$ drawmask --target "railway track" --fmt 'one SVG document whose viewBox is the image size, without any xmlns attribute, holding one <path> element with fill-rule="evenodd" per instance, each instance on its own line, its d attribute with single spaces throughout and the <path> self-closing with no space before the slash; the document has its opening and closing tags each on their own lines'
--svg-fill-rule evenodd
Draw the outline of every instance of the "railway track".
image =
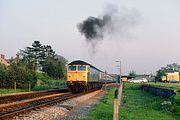
<svg viewBox="0 0 180 120">
<path fill-rule="evenodd" d="M 59 93 L 58 95 L 54 95 L 42 98 L 34 99 L 32 99 L 24 101 L 18 103 L 5 106 L 1 107 L 0 108 L 0 120 L 8 120 L 14 117 L 15 116 L 17 116 L 24 113 L 31 112 L 29 111 L 34 110 L 45 107 L 56 104 L 63 101 L 76 97 L 92 92 L 92 91 L 88 91 L 88 92 L 76 94 L 73 94 L 69 92 L 70 93 Z M 96 90 L 92 90 L 94 91 Z"/>
<path fill-rule="evenodd" d="M 31 92 L 27 93 L 17 94 L 10 95 L 0 96 L 0 106 L 3 104 L 11 103 L 13 102 L 25 100 L 35 98 L 49 95 L 56 94 L 64 92 L 69 92 L 69 90 L 67 89 L 61 89 L 57 90 L 48 90 L 37 92 Z"/>
</svg>

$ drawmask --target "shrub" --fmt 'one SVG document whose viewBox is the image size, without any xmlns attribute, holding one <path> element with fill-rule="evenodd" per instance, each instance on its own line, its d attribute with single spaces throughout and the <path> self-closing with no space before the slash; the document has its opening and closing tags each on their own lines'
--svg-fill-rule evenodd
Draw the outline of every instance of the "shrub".
<svg viewBox="0 0 180 120">
<path fill-rule="evenodd" d="M 29 87 L 29 83 L 31 84 L 31 88 L 33 88 L 37 81 L 36 72 L 27 68 L 26 66 L 14 63 L 10 65 L 7 70 L 7 74 L 6 78 L 7 78 L 5 82 L 4 81 L 5 86 L 3 87 L 8 88 L 13 88 L 14 86 L 15 81 L 16 83 L 16 88 L 25 89 L 27 89 Z"/>
</svg>

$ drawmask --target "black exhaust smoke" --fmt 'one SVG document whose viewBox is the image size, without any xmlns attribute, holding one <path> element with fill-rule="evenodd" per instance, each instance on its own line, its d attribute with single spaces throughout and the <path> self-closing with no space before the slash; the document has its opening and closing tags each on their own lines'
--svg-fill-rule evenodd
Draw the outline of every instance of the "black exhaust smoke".
<svg viewBox="0 0 180 120">
<path fill-rule="evenodd" d="M 98 17 L 98 18 L 90 16 L 91 17 L 89 17 L 81 23 L 78 26 L 78 28 L 82 35 L 83 34 L 89 42 L 89 40 L 91 41 L 93 39 L 100 39 L 98 38 L 102 39 L 103 38 L 103 34 L 104 30 L 103 29 L 104 27 L 108 22 L 109 21 L 111 20 L 111 17 L 107 15 L 104 15 L 103 18 Z"/>
<path fill-rule="evenodd" d="M 114 35 L 117 36 L 118 34 L 118 38 L 121 38 L 121 36 L 125 36 L 124 33 L 127 33 L 128 29 L 133 26 L 137 24 L 139 20 L 140 16 L 139 12 L 135 9 L 129 10 L 125 9 L 121 9 L 121 11 L 118 11 L 118 7 L 116 5 L 108 4 L 105 9 L 105 10 L 104 14 L 98 17 L 93 17 L 91 16 L 82 22 L 77 25 L 79 26 L 77 26 L 80 33 L 85 36 L 87 42 L 90 43 L 93 48 L 93 53 L 97 52 L 96 51 L 96 46 L 99 42 L 101 40 L 107 35 L 107 36 L 110 35 L 112 39 Z"/>
</svg>

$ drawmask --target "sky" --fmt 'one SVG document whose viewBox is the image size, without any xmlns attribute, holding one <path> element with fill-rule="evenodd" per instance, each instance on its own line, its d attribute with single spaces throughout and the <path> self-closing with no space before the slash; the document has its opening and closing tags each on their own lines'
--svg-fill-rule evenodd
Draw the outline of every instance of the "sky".
<svg viewBox="0 0 180 120">
<path fill-rule="evenodd" d="M 51 45 L 56 52 L 58 54 L 63 56 L 70 62 L 74 60 L 83 60 L 95 66 L 103 71 L 107 71 L 109 73 L 119 73 L 118 62 L 114 61 L 121 61 L 122 74 L 127 74 L 133 70 L 140 74 L 154 73 L 162 67 L 172 63 L 176 63 L 180 64 L 180 20 L 180 0 L 100 0 L 28 0 L 0 0 L 0 53 L 5 54 L 7 59 L 15 55 L 19 50 L 31 45 L 33 41 L 38 40 L 45 45 Z M 114 34 L 108 35 L 98 42 L 96 44 L 95 53 L 92 52 L 94 48 L 89 44 L 87 42 L 85 37 L 81 34 L 77 28 L 78 24 L 85 20 L 90 16 L 98 17 L 102 15 L 109 4 L 118 8 L 119 14 L 132 15 L 132 13 L 136 21 L 136 25 L 127 25 L 125 21 L 123 28 L 119 30 Z"/>
</svg>

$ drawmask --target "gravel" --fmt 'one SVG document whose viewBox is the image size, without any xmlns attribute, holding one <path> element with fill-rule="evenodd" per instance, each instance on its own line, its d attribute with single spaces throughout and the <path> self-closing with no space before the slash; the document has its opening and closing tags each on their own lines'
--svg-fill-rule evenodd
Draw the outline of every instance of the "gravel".
<svg viewBox="0 0 180 120">
<path fill-rule="evenodd" d="M 13 119 L 14 120 L 75 120 L 82 119 L 86 117 L 90 109 L 99 102 L 99 101 L 104 94 L 104 92 L 100 90 L 94 92 L 75 98 L 71 99 L 54 106 L 30 112 L 31 113 L 25 114 L 24 114 Z"/>
</svg>

